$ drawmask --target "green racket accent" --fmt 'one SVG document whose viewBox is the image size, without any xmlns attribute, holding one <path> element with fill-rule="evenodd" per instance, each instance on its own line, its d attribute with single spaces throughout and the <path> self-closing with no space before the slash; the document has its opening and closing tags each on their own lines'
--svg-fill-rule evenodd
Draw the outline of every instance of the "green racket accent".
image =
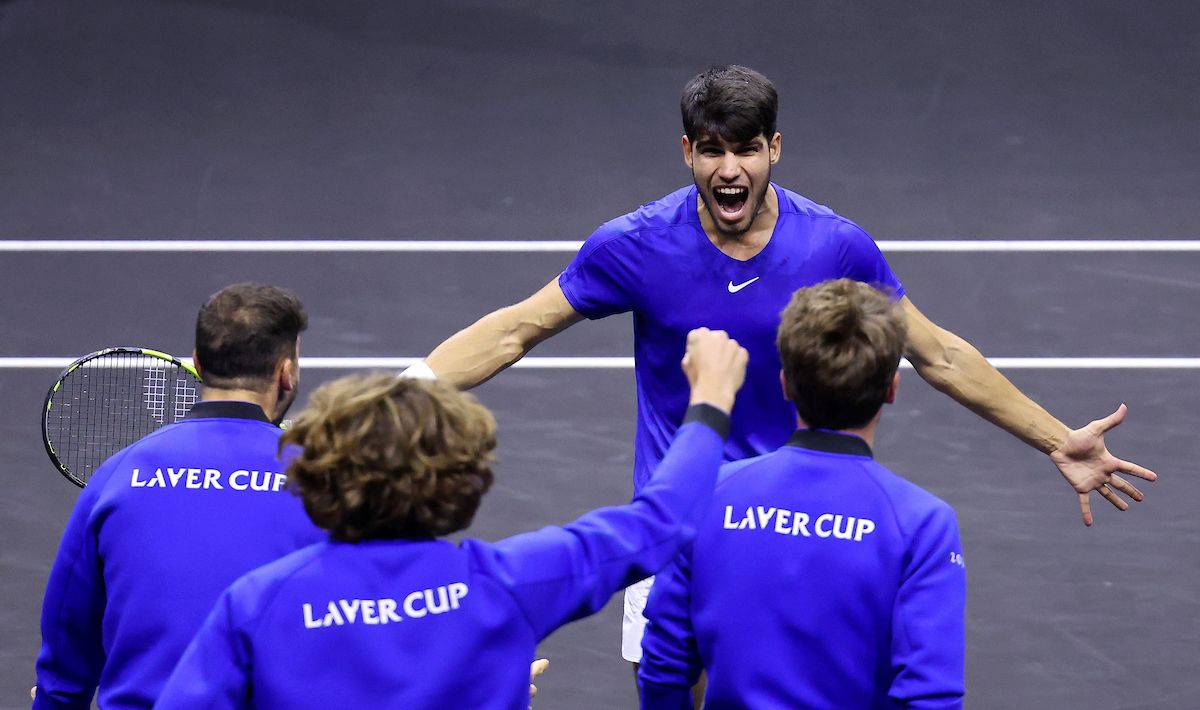
<svg viewBox="0 0 1200 710">
<path fill-rule="evenodd" d="M 162 426 L 180 421 L 199 399 L 200 379 L 193 367 L 166 353 L 148 348 L 119 347 L 100 350 L 78 359 L 63 370 L 47 394 L 42 421 L 43 441 L 47 452 L 59 472 L 81 488 L 101 463 L 118 451 Z"/>
</svg>

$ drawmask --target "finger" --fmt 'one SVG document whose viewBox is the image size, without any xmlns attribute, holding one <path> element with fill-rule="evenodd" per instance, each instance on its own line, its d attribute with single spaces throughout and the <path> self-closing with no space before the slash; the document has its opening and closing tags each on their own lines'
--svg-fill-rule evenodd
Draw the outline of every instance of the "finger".
<svg viewBox="0 0 1200 710">
<path fill-rule="evenodd" d="M 1119 496 L 1107 485 L 1103 485 L 1097 489 L 1101 496 L 1105 498 L 1108 502 L 1118 509 L 1123 511 L 1127 510 L 1129 506 L 1127 502 Z"/>
<path fill-rule="evenodd" d="M 1109 481 L 1108 486 L 1122 493 L 1136 501 L 1140 501 L 1144 500 L 1144 496 L 1142 492 L 1126 480 L 1114 474 Z"/>
<path fill-rule="evenodd" d="M 531 680 L 541 675 L 549 667 L 550 663 L 548 659 L 543 658 L 535 660 L 531 665 L 530 674 Z"/>
<path fill-rule="evenodd" d="M 1153 471 L 1128 461 L 1117 459 L 1117 469 L 1123 473 L 1141 478 L 1150 481 L 1155 481 L 1158 475 Z"/>
<path fill-rule="evenodd" d="M 531 701 L 536 697 L 538 690 L 536 685 L 530 683 L 530 689 L 529 691 Z"/>
<path fill-rule="evenodd" d="M 1101 434 L 1119 425 L 1125 418 L 1127 411 L 1126 405 L 1122 403 L 1113 413 L 1104 418 L 1092 421 L 1089 426 Z"/>
<path fill-rule="evenodd" d="M 1089 497 L 1087 493 L 1080 493 L 1079 496 L 1080 507 L 1084 525 L 1090 527 L 1093 522 L 1092 512 L 1091 511 Z"/>
</svg>

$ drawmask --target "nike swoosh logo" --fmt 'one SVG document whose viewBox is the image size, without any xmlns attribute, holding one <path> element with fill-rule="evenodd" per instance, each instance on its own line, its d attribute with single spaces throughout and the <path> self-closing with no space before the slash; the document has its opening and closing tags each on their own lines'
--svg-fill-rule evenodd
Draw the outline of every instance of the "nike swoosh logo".
<svg viewBox="0 0 1200 710">
<path fill-rule="evenodd" d="M 731 280 L 728 284 L 728 292 L 732 294 L 738 292 L 761 278 L 757 276 L 740 284 L 735 285 Z"/>
</svg>

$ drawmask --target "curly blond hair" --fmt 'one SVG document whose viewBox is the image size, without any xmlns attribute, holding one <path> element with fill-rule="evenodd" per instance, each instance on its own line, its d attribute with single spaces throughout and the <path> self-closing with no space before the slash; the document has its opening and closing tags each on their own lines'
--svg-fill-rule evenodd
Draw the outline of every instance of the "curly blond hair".
<svg viewBox="0 0 1200 710">
<path fill-rule="evenodd" d="M 297 445 L 303 449 L 287 466 L 288 485 L 298 492 L 311 519 L 336 539 L 349 542 L 385 538 L 420 538 L 440 536 L 468 527 L 493 478 L 492 465 L 495 445 L 495 420 L 489 411 L 471 396 L 435 381 L 400 378 L 390 373 L 347 376 L 322 385 L 313 394 L 309 404 L 282 437 L 280 446 Z"/>
</svg>

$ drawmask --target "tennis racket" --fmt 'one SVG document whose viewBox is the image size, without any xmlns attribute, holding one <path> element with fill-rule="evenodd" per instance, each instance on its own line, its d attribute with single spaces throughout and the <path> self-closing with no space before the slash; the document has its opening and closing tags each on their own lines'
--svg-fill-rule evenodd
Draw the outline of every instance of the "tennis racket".
<svg viewBox="0 0 1200 710">
<path fill-rule="evenodd" d="M 180 421 L 199 399 L 200 380 L 195 368 L 163 352 L 145 348 L 117 347 L 98 351 L 77 359 L 60 374 L 46 396 L 42 424 L 43 439 L 47 453 L 61 474 L 81 488 L 85 485 L 95 469 L 113 454 L 164 425 Z"/>
</svg>

